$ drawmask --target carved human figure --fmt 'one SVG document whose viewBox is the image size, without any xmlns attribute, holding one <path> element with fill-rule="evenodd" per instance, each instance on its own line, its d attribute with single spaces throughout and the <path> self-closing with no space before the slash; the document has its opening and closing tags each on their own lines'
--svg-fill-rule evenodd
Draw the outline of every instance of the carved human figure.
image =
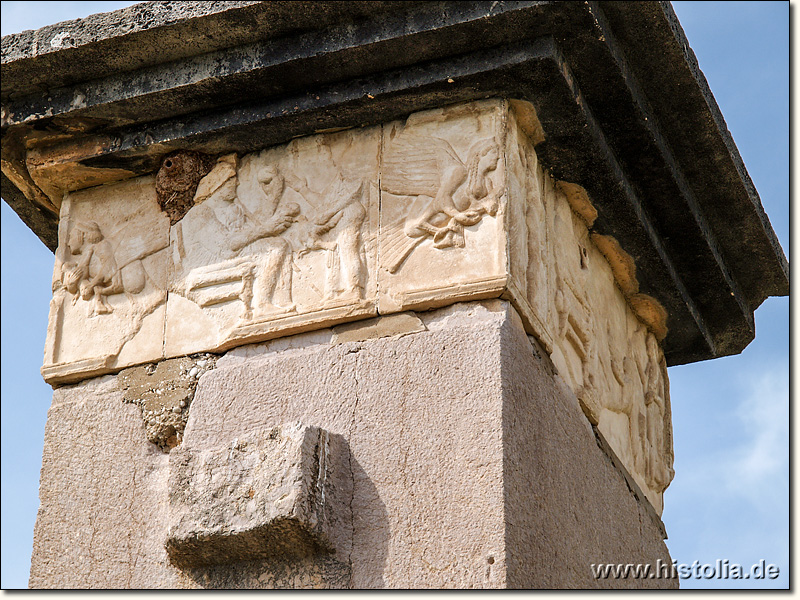
<svg viewBox="0 0 800 600">
<path fill-rule="evenodd" d="M 630 352 L 635 346 L 635 340 L 629 340 L 627 344 L 613 343 L 614 338 L 611 326 L 607 324 L 607 339 L 609 340 L 607 356 L 609 370 L 604 391 L 600 396 L 602 408 L 626 417 L 628 435 L 625 443 L 630 445 L 628 451 L 622 447 L 618 449 L 622 454 L 630 458 L 630 465 L 642 474 L 646 460 L 646 419 L 642 397 L 642 376 L 635 354 Z M 623 443 L 620 437 L 619 444 Z"/>
<path fill-rule="evenodd" d="M 480 223 L 484 215 L 495 216 L 504 189 L 495 187 L 491 176 L 499 165 L 499 145 L 494 137 L 480 140 L 474 143 L 467 153 L 467 162 L 462 161 L 448 141 L 442 139 L 400 134 L 388 151 L 385 159 L 381 187 L 384 191 L 401 196 L 413 196 L 427 200 L 425 207 L 419 214 L 410 216 L 401 227 L 389 227 L 386 232 L 391 236 L 401 232 L 411 241 L 392 240 L 385 246 L 388 270 L 394 274 L 414 248 L 424 239 L 431 238 L 435 248 L 464 247 L 464 228 Z"/>
<path fill-rule="evenodd" d="M 645 376 L 646 380 L 645 403 L 647 426 L 647 453 L 646 476 L 648 484 L 657 491 L 664 491 L 672 479 L 674 472 L 671 466 L 672 454 L 671 448 L 668 442 L 668 429 L 669 425 L 667 419 L 666 400 L 668 396 L 668 380 L 665 373 L 666 365 L 660 354 L 655 336 L 648 333 L 647 340 L 647 353 L 648 359 Z"/>
<path fill-rule="evenodd" d="M 231 238 L 231 249 L 240 256 L 251 256 L 257 262 L 254 292 L 254 301 L 257 313 L 267 313 L 276 310 L 294 310 L 292 299 L 292 248 L 290 243 L 280 236 L 296 222 L 300 214 L 300 206 L 293 202 L 281 203 L 286 182 L 276 167 L 268 166 L 261 169 L 256 176 L 259 186 L 265 195 L 268 203 L 276 207 L 272 216 L 262 223 L 255 215 L 249 213 L 235 200 L 237 207 L 247 215 L 241 225 Z"/>
<path fill-rule="evenodd" d="M 305 224 L 302 239 L 303 246 L 297 253 L 301 255 L 313 250 L 327 250 L 328 254 L 325 299 L 341 301 L 353 299 L 362 299 L 364 295 L 364 281 L 366 277 L 366 262 L 362 241 L 361 230 L 367 214 L 362 202 L 365 187 L 363 181 L 347 182 L 339 173 L 323 192 L 318 193 L 310 189 L 306 181 L 292 175 L 287 176 L 288 185 L 316 206 L 324 207 L 321 211 L 311 217 Z"/>
<path fill-rule="evenodd" d="M 557 265 L 556 272 L 554 306 L 557 316 L 555 337 L 558 342 L 577 396 L 586 409 L 592 410 L 596 403 L 597 389 L 596 373 L 597 367 L 597 352 L 594 346 L 594 329 L 588 301 L 580 287 L 568 284 L 561 274 Z"/>
<path fill-rule="evenodd" d="M 73 295 L 72 303 L 75 304 L 79 298 L 91 302 L 90 316 L 112 313 L 113 309 L 107 301 L 108 296 L 121 293 L 136 294 L 144 288 L 146 281 L 145 273 L 140 260 L 131 261 L 124 270 L 119 267 L 115 258 L 113 246 L 103 234 L 96 222 L 90 221 L 78 221 L 72 224 L 68 237 L 67 246 L 69 253 L 75 260 L 68 257 L 60 264 L 59 275 L 54 282 L 54 293 L 60 286 Z"/>
<path fill-rule="evenodd" d="M 191 270 L 187 280 L 187 296 L 203 307 L 237 298 L 245 304 L 245 319 L 277 311 L 291 311 L 295 308 L 292 302 L 292 248 L 288 241 L 280 237 L 297 219 L 301 210 L 296 203 L 280 203 L 284 188 L 284 181 L 275 168 L 267 167 L 257 173 L 259 186 L 275 210 L 267 220 L 262 221 L 246 209 L 237 197 L 238 180 L 236 155 L 223 156 L 199 186 L 195 201 L 201 203 L 201 212 L 195 222 L 200 226 L 187 226 L 180 234 L 190 250 L 184 250 L 183 265 Z M 243 284 L 236 293 L 218 286 L 238 281 Z"/>
</svg>

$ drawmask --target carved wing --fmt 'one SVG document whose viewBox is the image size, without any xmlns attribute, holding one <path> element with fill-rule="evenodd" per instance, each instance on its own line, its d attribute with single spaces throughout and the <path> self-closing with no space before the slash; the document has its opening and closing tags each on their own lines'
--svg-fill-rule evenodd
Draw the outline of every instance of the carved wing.
<svg viewBox="0 0 800 600">
<path fill-rule="evenodd" d="M 169 233 L 168 228 L 164 227 L 163 222 L 142 223 L 141 219 L 127 219 L 118 229 L 109 232 L 103 231 L 104 236 L 110 241 L 114 251 L 114 257 L 118 268 L 121 269 L 132 262 L 142 259 L 169 246 Z"/>
<path fill-rule="evenodd" d="M 448 167 L 454 165 L 463 166 L 463 163 L 447 141 L 439 138 L 422 138 L 418 136 L 400 134 L 390 145 L 384 159 L 384 166 L 381 178 L 381 187 L 384 191 L 397 195 L 424 195 L 435 197 L 440 187 L 441 176 Z"/>
<path fill-rule="evenodd" d="M 389 226 L 382 228 L 381 235 L 381 249 L 382 263 L 390 273 L 395 273 L 411 253 L 425 238 L 421 237 L 413 238 L 407 236 L 404 230 L 404 221 L 399 221 Z"/>
</svg>

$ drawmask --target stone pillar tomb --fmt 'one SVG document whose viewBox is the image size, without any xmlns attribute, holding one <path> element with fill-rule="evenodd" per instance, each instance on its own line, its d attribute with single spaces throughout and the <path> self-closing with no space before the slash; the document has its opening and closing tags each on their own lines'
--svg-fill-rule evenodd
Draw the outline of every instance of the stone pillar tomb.
<svg viewBox="0 0 800 600">
<path fill-rule="evenodd" d="M 677 587 L 677 579 L 594 580 L 591 563 L 671 563 L 660 517 L 674 468 L 668 366 L 739 353 L 754 337 L 753 311 L 769 295 L 788 295 L 788 263 L 669 3 L 403 2 L 153 2 L 2 38 L 2 196 L 56 255 L 42 377 L 55 388 L 47 425 L 30 581 L 31 587 L 172 588 L 217 587 Z"/>
</svg>

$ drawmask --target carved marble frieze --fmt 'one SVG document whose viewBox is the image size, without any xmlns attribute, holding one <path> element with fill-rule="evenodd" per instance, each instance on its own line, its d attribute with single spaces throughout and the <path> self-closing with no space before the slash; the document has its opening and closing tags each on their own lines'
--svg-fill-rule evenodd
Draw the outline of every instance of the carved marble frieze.
<svg viewBox="0 0 800 600">
<path fill-rule="evenodd" d="M 662 494 L 673 478 L 672 424 L 666 363 L 659 341 L 665 335 L 664 312 L 655 300 L 638 292 L 632 260 L 613 239 L 589 233 L 597 213 L 585 191 L 575 184 L 554 181 L 538 163 L 530 130 L 530 109 L 518 104 L 508 114 L 506 161 L 508 197 L 509 292 L 526 323 L 547 349 L 557 370 L 574 392 L 587 418 L 597 427 L 659 514 L 663 506 Z"/>
<path fill-rule="evenodd" d="M 410 116 L 407 120 L 388 124 L 383 127 L 384 146 L 380 180 L 381 198 L 378 276 L 381 312 L 438 306 L 466 297 L 475 298 L 482 294 L 497 296 L 506 284 L 506 245 L 502 215 L 506 200 L 502 141 L 504 133 L 505 105 L 495 101 L 485 101 L 427 111 Z"/>
<path fill-rule="evenodd" d="M 384 125 L 315 135 L 246 155 L 169 154 L 158 174 L 67 194 L 62 206 L 43 376 L 51 383 L 65 383 L 164 358 L 224 350 L 239 345 L 384 314 L 445 305 L 456 301 L 503 297 L 514 303 L 528 332 L 540 339 L 565 383 L 571 387 L 588 419 L 599 429 L 656 509 L 672 476 L 671 422 L 666 367 L 660 343 L 666 332 L 666 315 L 655 300 L 639 293 L 634 262 L 614 239 L 590 232 L 597 213 L 584 189 L 574 183 L 554 181 L 538 162 L 534 146 L 546 138 L 531 104 L 493 99 L 424 111 Z"/>
<path fill-rule="evenodd" d="M 169 290 L 165 344 L 166 355 L 179 355 L 205 349 L 224 349 L 240 344 L 377 314 L 376 283 L 376 246 L 378 215 L 378 165 L 380 150 L 380 128 L 370 128 L 295 140 L 287 145 L 239 158 L 234 154 L 222 156 L 196 189 L 193 207 L 171 228 Z"/>
<path fill-rule="evenodd" d="M 109 187 L 99 187 L 66 195 L 62 203 L 59 227 L 59 245 L 56 252 L 46 347 L 42 373 L 47 381 L 77 380 L 122 366 L 162 359 L 169 269 L 169 220 L 158 207 L 153 177 L 141 177 Z"/>
</svg>

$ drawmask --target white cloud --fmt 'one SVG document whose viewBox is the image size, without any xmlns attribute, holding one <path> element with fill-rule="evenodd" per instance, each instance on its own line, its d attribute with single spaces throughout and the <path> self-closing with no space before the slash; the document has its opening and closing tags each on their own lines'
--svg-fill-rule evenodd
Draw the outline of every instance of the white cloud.
<svg viewBox="0 0 800 600">
<path fill-rule="evenodd" d="M 763 372 L 759 378 L 745 383 L 741 400 L 735 409 L 735 414 L 741 422 L 742 437 L 740 444 L 728 450 L 729 456 L 723 467 L 724 484 L 727 491 L 744 497 L 757 504 L 772 504 L 776 500 L 774 492 L 776 487 L 788 489 L 789 445 L 789 363 L 783 363 Z"/>
<path fill-rule="evenodd" d="M 756 364 L 738 365 L 724 385 L 712 380 L 677 376 L 681 395 L 697 394 L 690 403 L 703 401 L 703 395 L 710 401 L 684 423 L 680 439 L 684 447 L 680 466 L 676 463 L 676 479 L 665 495 L 665 519 L 670 536 L 668 543 L 672 557 L 683 563 L 691 563 L 694 559 L 712 565 L 717 558 L 745 565 L 756 564 L 761 558 L 780 567 L 782 575 L 777 581 L 746 582 L 685 580 L 681 587 L 780 587 L 788 585 L 789 421 L 789 366 L 786 360 L 766 366 Z M 724 401 L 717 395 L 708 395 L 723 389 L 728 393 Z"/>
</svg>

